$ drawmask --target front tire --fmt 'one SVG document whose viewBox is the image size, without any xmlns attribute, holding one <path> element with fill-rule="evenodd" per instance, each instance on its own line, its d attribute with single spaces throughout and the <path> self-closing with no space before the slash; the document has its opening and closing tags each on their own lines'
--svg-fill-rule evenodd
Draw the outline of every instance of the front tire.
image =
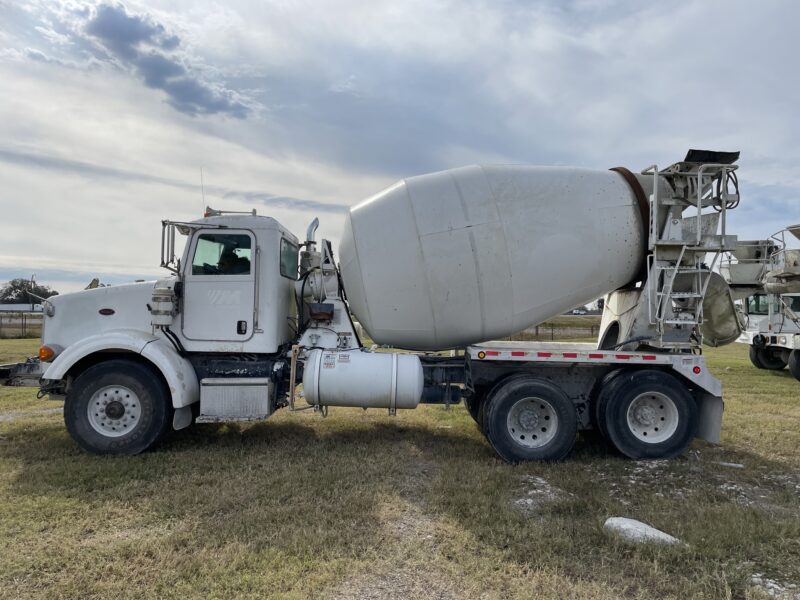
<svg viewBox="0 0 800 600">
<path fill-rule="evenodd" d="M 751 345 L 749 347 L 749 357 L 751 362 L 756 368 L 761 369 L 765 368 L 761 362 L 758 350 L 755 346 Z"/>
<path fill-rule="evenodd" d="M 781 350 L 769 347 L 765 347 L 757 348 L 751 345 L 750 357 L 752 363 L 757 364 L 753 359 L 753 353 L 761 366 L 759 368 L 770 370 L 782 370 L 787 366 L 787 362 L 783 359 Z"/>
<path fill-rule="evenodd" d="M 95 454 L 131 455 L 139 453 L 149 448 L 168 432 L 171 423 L 172 407 L 168 391 L 159 374 L 145 364 L 123 359 L 113 359 L 90 367 L 78 376 L 67 394 L 64 410 L 64 418 L 67 429 L 74 441 L 85 451 Z"/>
<path fill-rule="evenodd" d="M 697 407 L 695 401 L 681 382 L 671 375 L 656 370 L 645 370 L 625 374 L 613 381 L 613 394 L 609 394 L 605 407 L 605 421 L 609 440 L 624 455 L 634 459 L 672 458 L 683 453 L 695 435 L 697 424 Z"/>
<path fill-rule="evenodd" d="M 577 415 L 571 400 L 557 387 L 549 382 L 529 377 L 516 377 L 510 379 L 490 394 L 483 406 L 483 426 L 486 437 L 499 456 L 509 463 L 534 460 L 541 461 L 560 461 L 568 455 L 575 443 L 577 431 Z"/>
</svg>

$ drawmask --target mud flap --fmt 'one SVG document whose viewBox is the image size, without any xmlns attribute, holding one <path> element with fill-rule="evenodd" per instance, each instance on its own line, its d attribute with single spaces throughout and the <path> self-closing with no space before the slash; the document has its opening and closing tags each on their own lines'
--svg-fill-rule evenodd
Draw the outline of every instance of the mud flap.
<svg viewBox="0 0 800 600">
<path fill-rule="evenodd" d="M 703 393 L 697 398 L 698 410 L 698 423 L 696 437 L 713 444 L 720 444 L 720 439 L 724 403 L 721 397 L 712 395 L 707 393 Z"/>
<path fill-rule="evenodd" d="M 181 430 L 192 424 L 192 406 L 190 405 L 185 406 L 174 409 L 173 422 L 173 430 Z"/>
</svg>

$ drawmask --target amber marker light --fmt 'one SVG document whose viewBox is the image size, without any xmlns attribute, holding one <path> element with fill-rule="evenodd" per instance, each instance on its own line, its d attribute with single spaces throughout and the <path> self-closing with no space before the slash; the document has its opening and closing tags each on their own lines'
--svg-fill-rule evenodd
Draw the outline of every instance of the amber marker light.
<svg viewBox="0 0 800 600">
<path fill-rule="evenodd" d="M 478 358 L 481 359 L 485 358 L 486 355 L 485 352 L 481 351 L 478 354 Z"/>
<path fill-rule="evenodd" d="M 48 346 L 44 345 L 39 348 L 38 355 L 40 361 L 44 362 L 48 362 L 54 358 L 56 354 L 55 350 Z"/>
</svg>

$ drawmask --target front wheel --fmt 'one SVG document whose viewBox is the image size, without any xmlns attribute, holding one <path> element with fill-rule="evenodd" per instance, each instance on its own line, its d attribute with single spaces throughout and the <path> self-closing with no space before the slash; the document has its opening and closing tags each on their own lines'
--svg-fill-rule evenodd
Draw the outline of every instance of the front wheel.
<svg viewBox="0 0 800 600">
<path fill-rule="evenodd" d="M 67 430 L 75 441 L 82 449 L 95 454 L 138 454 L 154 444 L 169 430 L 172 411 L 168 390 L 156 372 L 148 366 L 130 360 L 116 359 L 94 365 L 79 375 L 67 393 L 64 410 L 64 417 Z"/>
<path fill-rule="evenodd" d="M 634 459 L 672 458 L 682 453 L 694 437 L 697 425 L 697 407 L 695 401 L 681 382 L 669 374 L 652 370 L 630 372 L 615 380 L 613 390 L 605 405 L 605 422 L 609 439 L 622 454 Z"/>
<path fill-rule="evenodd" d="M 751 362 L 756 368 L 761 369 L 765 368 L 760 359 L 758 348 L 750 344 L 749 349 L 749 358 Z"/>
<path fill-rule="evenodd" d="M 534 460 L 543 461 L 556 461 L 566 457 L 574 445 L 577 431 L 577 415 L 572 402 L 559 388 L 549 382 L 529 377 L 516 377 L 508 380 L 492 393 L 483 406 L 483 424 L 486 437 L 500 457 L 511 463 Z"/>
<path fill-rule="evenodd" d="M 757 347 L 750 345 L 750 356 L 751 362 L 759 368 L 770 370 L 782 370 L 787 366 L 787 362 L 783 358 L 783 352 L 779 348 L 769 347 Z"/>
</svg>

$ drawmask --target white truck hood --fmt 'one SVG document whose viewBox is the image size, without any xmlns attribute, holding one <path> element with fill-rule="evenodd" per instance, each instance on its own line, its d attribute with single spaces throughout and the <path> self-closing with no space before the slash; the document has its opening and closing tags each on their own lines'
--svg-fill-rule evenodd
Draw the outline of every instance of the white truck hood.
<svg viewBox="0 0 800 600">
<path fill-rule="evenodd" d="M 42 339 L 43 344 L 65 348 L 80 340 L 106 331 L 122 329 L 137 330 L 148 333 L 152 331 L 150 313 L 147 306 L 151 301 L 155 281 L 143 282 L 99 288 L 55 296 L 49 300 L 52 306 L 52 316 L 45 315 Z"/>
</svg>

